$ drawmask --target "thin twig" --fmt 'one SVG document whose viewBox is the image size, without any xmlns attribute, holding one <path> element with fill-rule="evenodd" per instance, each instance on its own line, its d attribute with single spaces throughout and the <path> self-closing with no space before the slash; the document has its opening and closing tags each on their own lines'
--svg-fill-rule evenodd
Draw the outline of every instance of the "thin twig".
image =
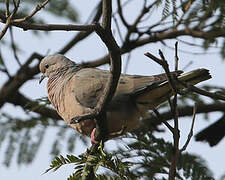
<svg viewBox="0 0 225 180">
<path fill-rule="evenodd" d="M 178 54 L 178 42 L 176 42 L 175 45 L 175 71 L 179 70 L 178 69 L 178 63 L 179 59 Z"/>
<path fill-rule="evenodd" d="M 159 54 L 162 59 L 163 63 L 162 66 L 167 76 L 168 80 L 168 82 L 170 85 L 174 94 L 178 93 L 177 92 L 177 89 L 175 85 L 174 78 L 174 76 L 173 78 L 170 72 L 169 67 L 169 66 L 161 50 L 159 50 Z"/>
<path fill-rule="evenodd" d="M 22 22 L 26 21 L 30 19 L 39 11 L 47 5 L 50 0 L 46 0 L 42 3 L 37 5 L 36 7 L 30 14 L 23 18 L 17 19 L 15 19 L 11 22 Z"/>
<path fill-rule="evenodd" d="M 2 38 L 5 34 L 7 30 L 11 24 L 12 19 L 13 17 L 16 13 L 18 9 L 20 2 L 20 0 L 18 0 L 17 3 L 14 1 L 13 0 L 14 4 L 14 9 L 12 13 L 8 16 L 6 16 L 6 21 L 5 25 L 0 34 L 0 41 Z M 6 0 L 6 6 L 8 6 L 7 3 L 8 3 Z M 8 13 L 8 10 L 5 11 Z"/>
<path fill-rule="evenodd" d="M 194 92 L 198 94 L 200 94 L 204 96 L 209 97 L 215 100 L 215 99 L 217 100 L 221 100 L 225 101 L 225 96 L 215 93 L 212 93 L 196 87 L 197 86 L 192 85 L 192 84 L 180 81 L 178 82 L 180 83 L 185 87 L 186 87 L 188 91 Z"/>
<path fill-rule="evenodd" d="M 184 145 L 180 150 L 180 152 L 181 152 L 185 151 L 193 135 L 193 131 L 195 120 L 197 108 L 197 105 L 196 102 L 193 108 L 193 114 L 191 127 L 190 131 L 188 135 L 188 137 Z"/>
<path fill-rule="evenodd" d="M 0 71 L 6 73 L 6 74 L 10 80 L 11 78 L 12 80 L 12 77 L 9 72 L 6 66 L 3 58 L 1 52 L 0 53 L 0 57 L 2 60 L 1 64 L 2 62 L 1 66 L 4 67 L 0 69 Z M 0 91 L 1 91 L 1 90 L 0 89 Z"/>
<path fill-rule="evenodd" d="M 123 24 L 128 28 L 130 27 L 130 26 L 125 19 L 123 13 L 122 5 L 121 4 L 121 0 L 117 0 L 118 12 L 120 18 Z"/>
<path fill-rule="evenodd" d="M 5 34 L 10 25 L 11 21 L 11 19 L 14 14 L 11 14 L 7 19 L 6 23 L 4 27 L 0 33 L 0 41 L 2 38 Z"/>
<path fill-rule="evenodd" d="M 173 112 L 174 120 L 174 125 L 173 142 L 174 150 L 172 156 L 170 168 L 169 175 L 169 180 L 173 180 L 175 179 L 176 169 L 177 162 L 180 154 L 179 147 L 180 132 L 179 127 L 179 123 L 178 118 L 179 114 L 178 113 L 177 98 L 178 92 L 176 87 L 175 84 L 174 78 L 170 76 L 170 77 L 168 76 L 170 75 L 169 69 L 169 67 L 167 71 L 169 72 L 169 73 L 166 73 L 170 82 L 171 80 L 171 88 L 173 89 L 174 93 L 173 103 L 171 104 L 170 102 L 171 111 L 173 108 L 174 114 Z M 175 70 L 177 70 L 178 66 L 178 57 L 176 58 L 175 59 Z M 175 49 L 175 57 L 177 56 L 177 46 Z M 166 69 L 165 70 L 166 72 Z"/>
<path fill-rule="evenodd" d="M 169 71 L 168 64 L 166 61 L 164 56 L 161 50 L 159 50 L 159 53 L 162 59 L 160 59 L 148 52 L 144 54 L 146 56 L 153 60 L 155 62 L 162 66 L 166 73 L 168 80 L 169 83 L 172 88 L 172 89 L 175 93 L 177 91 L 173 80 L 172 81 L 172 77 Z"/>
<path fill-rule="evenodd" d="M 5 14 L 6 18 L 8 18 L 10 13 L 9 10 L 9 0 L 5 0 L 6 7 L 6 11 Z"/>
<path fill-rule="evenodd" d="M 22 66 L 18 57 L 17 52 L 16 46 L 14 40 L 13 31 L 12 27 L 9 28 L 10 32 L 11 42 L 11 46 L 13 50 L 13 53 L 17 63 L 20 65 L 18 66 Z"/>
<path fill-rule="evenodd" d="M 163 66 L 163 61 L 155 56 L 148 52 L 144 54 L 146 56 L 150 58 L 155 62 L 162 66 Z"/>
<path fill-rule="evenodd" d="M 113 19 L 115 23 L 118 33 L 121 43 L 125 42 L 124 41 L 122 34 L 121 30 L 120 32 L 120 27 L 115 16 L 113 16 Z"/>
<path fill-rule="evenodd" d="M 164 121 L 157 109 L 154 109 L 153 111 L 157 117 L 173 134 L 174 132 L 174 130 L 172 126 L 166 121 Z"/>
<path fill-rule="evenodd" d="M 146 0 L 144 4 L 143 3 L 143 7 L 141 11 L 141 12 L 134 22 L 132 26 L 134 27 L 138 27 L 137 26 L 141 21 L 141 20 L 150 10 L 150 9 L 158 3 L 157 1 L 154 2 L 147 7 L 146 6 Z"/>
<path fill-rule="evenodd" d="M 78 43 L 82 40 L 89 36 L 93 31 L 94 30 L 89 30 L 91 31 L 81 32 L 80 32 L 73 37 L 67 44 L 58 51 L 59 54 L 64 54 L 68 51 Z M 93 18 L 92 22 L 90 23 L 98 22 L 101 17 L 102 13 L 102 2 L 100 2 L 97 7 L 97 11 Z"/>
<path fill-rule="evenodd" d="M 146 53 L 145 55 L 150 58 L 154 61 L 161 65 L 166 73 L 166 74 L 168 81 L 169 84 L 173 92 L 174 96 L 172 103 L 169 97 L 168 100 L 168 101 L 170 105 L 171 111 L 173 115 L 174 121 L 174 128 L 170 126 L 168 126 L 168 123 L 164 123 L 169 129 L 173 134 L 174 150 L 172 155 L 170 168 L 169 173 L 169 180 L 173 180 L 175 179 L 176 169 L 177 160 L 178 160 L 180 154 L 179 147 L 180 132 L 179 129 L 178 119 L 179 113 L 178 115 L 177 101 L 177 97 L 178 91 L 175 82 L 174 78 L 171 74 L 170 69 L 169 71 L 169 66 L 161 50 L 159 50 L 159 54 L 161 58 L 162 59 L 159 59 L 153 55 L 149 53 Z M 178 68 L 178 62 L 177 58 L 179 57 L 175 58 L 177 62 L 175 64 L 175 70 L 179 69 Z M 175 56 L 177 56 L 177 47 L 176 49 Z M 156 113 L 159 117 L 159 113 L 156 112 L 158 111 L 153 111 Z"/>
<path fill-rule="evenodd" d="M 199 55 L 215 54 L 217 54 L 219 53 L 219 49 L 218 51 L 208 52 L 203 51 L 201 52 L 193 52 L 193 49 L 189 50 L 191 51 L 187 50 L 179 49 L 179 51 L 186 54 Z M 175 48 L 168 45 L 165 41 L 161 41 L 160 43 L 161 43 L 167 48 L 173 50 L 175 50 Z"/>
<path fill-rule="evenodd" d="M 131 57 L 131 53 L 128 53 L 125 63 L 124 69 L 123 72 L 126 73 L 127 72 L 128 66 L 130 62 Z"/>
</svg>

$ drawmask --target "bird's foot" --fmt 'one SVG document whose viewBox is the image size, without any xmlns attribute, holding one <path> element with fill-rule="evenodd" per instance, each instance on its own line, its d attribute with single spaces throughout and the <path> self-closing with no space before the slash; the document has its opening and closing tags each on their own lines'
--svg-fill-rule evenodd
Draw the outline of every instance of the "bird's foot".
<svg viewBox="0 0 225 180">
<path fill-rule="evenodd" d="M 82 120 L 81 116 L 77 116 L 75 117 L 70 120 L 70 124 L 75 124 L 81 122 Z"/>
<path fill-rule="evenodd" d="M 75 117 L 70 120 L 70 124 L 74 124 L 79 123 L 82 121 L 89 119 L 94 119 L 96 117 L 96 113 L 89 113 L 87 114 L 86 114 L 78 116 Z"/>
<path fill-rule="evenodd" d="M 96 128 L 94 128 L 91 133 L 91 140 L 92 144 L 98 144 L 99 142 L 95 140 L 95 136 Z"/>
</svg>

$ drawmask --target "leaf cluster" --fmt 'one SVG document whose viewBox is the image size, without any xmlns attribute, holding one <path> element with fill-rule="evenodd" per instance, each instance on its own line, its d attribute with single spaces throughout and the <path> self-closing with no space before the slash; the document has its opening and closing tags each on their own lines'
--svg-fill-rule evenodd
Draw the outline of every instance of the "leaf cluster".
<svg viewBox="0 0 225 180">
<path fill-rule="evenodd" d="M 77 14 L 75 9 L 71 2 L 68 0 L 63 1 L 57 0 L 53 0 L 55 1 L 49 1 L 48 6 L 42 10 L 49 14 L 55 16 L 62 18 L 62 17 L 73 22 L 76 22 L 78 19 L 78 14 Z M 31 13 L 32 10 L 39 4 L 45 2 L 42 0 L 36 0 L 35 2 L 31 0 L 23 0 L 20 6 L 19 11 L 16 15 L 15 17 L 18 18 L 22 18 L 26 16 Z M 36 16 L 29 20 L 30 23 L 46 23 L 47 18 L 46 20 L 44 17 L 40 16 Z M 5 0 L 0 0 L 0 12 L 1 14 L 5 14 L 6 9 L 5 4 Z M 13 1 L 9 1 L 9 10 L 12 10 L 14 6 L 13 3 Z"/>
<path fill-rule="evenodd" d="M 92 166 L 95 176 L 96 179 L 108 179 L 106 175 L 102 174 L 98 174 L 97 171 L 99 167 L 103 167 L 111 171 L 113 174 L 110 179 L 127 179 L 128 174 L 132 174 L 129 171 L 128 166 L 129 168 L 130 164 L 131 163 L 123 162 L 116 156 L 112 156 L 110 153 L 106 153 L 101 149 L 99 148 L 94 154 L 90 154 L 89 150 L 88 149 L 86 153 L 80 155 L 77 157 L 73 155 L 66 155 L 68 156 L 64 157 L 61 155 L 55 158 L 51 163 L 50 168 L 49 168 L 44 172 L 46 173 L 52 170 L 55 171 L 59 169 L 62 166 L 66 164 L 73 164 L 75 167 L 75 171 L 68 179 L 68 180 L 76 178 L 77 179 L 81 179 L 88 174 L 90 170 L 87 166 Z"/>
<path fill-rule="evenodd" d="M 117 150 L 113 152 L 104 152 L 101 148 L 95 153 L 90 155 L 88 150 L 86 153 L 82 154 L 77 157 L 73 155 L 67 155 L 66 157 L 60 156 L 56 157 L 52 162 L 49 169 L 45 170 L 47 172 L 51 170 L 56 171 L 62 166 L 66 164 L 74 164 L 75 168 L 74 172 L 68 179 L 76 178 L 80 179 L 86 174 L 84 173 L 89 173 L 87 166 L 91 166 L 94 170 L 94 172 L 96 179 L 116 179 L 136 179 L 140 178 L 145 179 L 167 179 L 169 171 L 170 165 L 170 161 L 173 149 L 172 144 L 162 139 L 154 137 L 150 132 L 145 133 L 133 134 L 126 135 L 129 143 L 124 147 L 118 146 Z M 182 153 L 178 161 L 176 179 L 207 179 L 209 180 L 214 179 L 212 173 L 207 167 L 205 161 L 201 158 L 195 155 L 188 153 Z M 111 170 L 109 172 L 99 167 L 101 167 Z"/>
<path fill-rule="evenodd" d="M 37 152 L 39 149 L 42 141 L 45 136 L 46 129 L 44 125 L 43 127 L 38 126 L 36 122 L 41 119 L 33 118 L 31 118 L 27 121 L 18 118 L 14 118 L 7 114 L 3 113 L 0 117 L 1 121 L 0 126 L 0 148 L 4 141 L 4 143 L 6 146 L 5 150 L 5 154 L 3 162 L 6 166 L 10 166 L 11 163 L 16 159 L 17 164 L 27 163 L 25 164 L 27 164 L 32 162 L 36 156 Z M 17 155 L 17 157 L 14 156 Z"/>
<path fill-rule="evenodd" d="M 57 122 L 48 118 L 41 117 L 37 117 L 19 118 L 12 117 L 11 115 L 4 113 L 0 114 L 0 149 L 4 143 L 5 154 L 3 162 L 6 166 L 10 166 L 12 162 L 16 160 L 17 164 L 30 164 L 34 160 L 46 134 L 46 131 L 51 127 L 56 127 L 56 135 L 52 138 L 50 154 L 54 157 L 60 154 L 62 147 L 66 147 L 65 148 L 67 152 L 73 152 L 75 147 L 76 141 L 79 137 L 72 129 L 59 122 Z M 82 142 L 87 145 L 87 139 L 82 137 Z"/>
</svg>

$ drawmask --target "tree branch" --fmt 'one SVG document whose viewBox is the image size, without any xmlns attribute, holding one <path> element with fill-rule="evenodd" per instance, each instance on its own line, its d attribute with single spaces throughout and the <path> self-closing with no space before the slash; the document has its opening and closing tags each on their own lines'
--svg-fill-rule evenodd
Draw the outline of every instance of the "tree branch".
<svg viewBox="0 0 225 180">
<path fill-rule="evenodd" d="M 18 19 L 14 19 L 13 22 L 17 22 L 17 23 L 26 21 L 30 19 L 39 11 L 47 5 L 50 0 L 46 0 L 42 3 L 37 5 L 35 9 L 27 16 L 23 18 Z"/>
<path fill-rule="evenodd" d="M 11 25 L 13 16 L 15 15 L 18 9 L 20 2 L 20 0 L 18 0 L 17 3 L 18 4 L 14 4 L 14 8 L 13 12 L 9 15 L 9 8 L 8 10 L 9 6 L 9 2 L 7 0 L 6 3 L 6 12 L 5 25 L 1 32 L 0 33 L 0 41 L 5 34 L 10 25 Z"/>
<path fill-rule="evenodd" d="M 204 96 L 209 97 L 215 100 L 221 100 L 225 101 L 225 96 L 218 94 L 209 92 L 202 89 L 198 88 L 193 85 L 187 83 L 181 82 L 182 85 L 187 88 L 187 90 L 194 92 L 198 94 L 200 94 Z"/>
<path fill-rule="evenodd" d="M 81 25 L 65 24 L 35 24 L 25 23 L 27 22 L 19 23 L 15 23 L 17 22 L 11 24 L 17 27 L 21 28 L 25 31 L 30 30 L 49 31 L 93 31 L 93 29 L 95 25 Z"/>
<path fill-rule="evenodd" d="M 23 109 L 31 111 L 37 113 L 43 117 L 52 118 L 50 119 L 58 120 L 62 120 L 62 119 L 54 109 L 48 108 L 40 105 L 37 101 L 33 101 L 21 94 L 22 93 L 16 92 L 18 93 L 15 93 L 11 96 L 8 98 L 8 102 L 13 104 L 16 105 L 21 106 Z"/>
<path fill-rule="evenodd" d="M 76 44 L 90 35 L 93 31 L 94 30 L 89 30 L 91 31 L 81 32 L 80 32 L 76 35 L 75 36 L 71 41 L 70 39 L 70 42 L 65 45 L 62 49 L 57 52 L 60 54 L 64 54 L 72 48 Z M 102 3 L 99 3 L 98 7 L 97 7 L 98 9 L 96 14 L 92 21 L 92 23 L 97 22 L 98 22 L 102 14 Z"/>
<path fill-rule="evenodd" d="M 35 65 L 34 67 L 30 68 L 29 65 L 34 59 L 38 59 L 40 60 L 44 57 L 39 54 L 35 53 L 33 53 L 28 59 L 25 64 L 21 66 L 21 68 L 17 71 L 16 75 L 15 75 L 11 78 L 4 84 L 0 90 L 0 108 L 1 108 L 8 98 L 14 94 L 26 81 L 33 78 L 33 76 L 39 73 L 39 64 Z"/>
<path fill-rule="evenodd" d="M 143 127 L 143 130 L 150 127 L 155 127 L 161 124 L 163 120 L 164 121 L 167 121 L 172 119 L 173 117 L 173 115 L 171 111 L 168 111 L 160 114 L 161 120 L 161 121 L 156 117 L 152 116 L 151 118 L 147 118 L 143 120 L 144 122 L 142 127 L 140 127 L 141 130 Z M 225 103 L 213 103 L 209 104 L 197 104 L 197 107 L 196 114 L 204 113 L 221 112 L 225 112 Z M 193 107 L 191 106 L 185 106 L 183 107 L 178 107 L 178 109 L 179 117 L 183 117 L 190 116 L 193 114 Z"/>
<path fill-rule="evenodd" d="M 111 74 L 106 85 L 102 95 L 98 103 L 92 113 L 86 114 L 82 116 L 76 117 L 72 119 L 71 123 L 76 123 L 85 119 L 94 118 L 98 117 L 99 114 L 102 118 L 102 116 L 105 112 L 106 108 L 108 104 L 111 100 L 115 92 L 120 75 L 121 69 L 121 63 L 120 50 L 113 36 L 112 37 L 111 26 L 111 0 L 103 0 L 103 14 L 108 12 L 108 15 L 103 15 L 102 26 L 98 24 L 96 24 L 95 30 L 96 32 L 105 44 L 107 46 L 110 56 L 110 60 L 111 64 L 110 69 Z M 101 127 L 101 123 L 97 121 L 97 125 L 98 123 Z"/>
<path fill-rule="evenodd" d="M 121 20 L 126 27 L 129 28 L 130 26 L 127 22 L 124 17 L 122 8 L 121 4 L 121 0 L 117 0 L 118 9 L 118 13 L 119 15 Z"/>
<path fill-rule="evenodd" d="M 188 137 L 184 145 L 180 150 L 180 152 L 181 152 L 185 151 L 193 135 L 193 131 L 195 120 L 196 114 L 197 106 L 196 103 L 193 109 L 193 114 L 191 127 L 190 131 L 188 135 Z"/>
</svg>

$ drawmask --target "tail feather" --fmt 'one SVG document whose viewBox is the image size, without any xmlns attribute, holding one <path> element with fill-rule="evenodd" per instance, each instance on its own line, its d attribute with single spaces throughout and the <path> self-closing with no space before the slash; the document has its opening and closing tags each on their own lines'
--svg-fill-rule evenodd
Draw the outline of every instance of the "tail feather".
<svg viewBox="0 0 225 180">
<path fill-rule="evenodd" d="M 173 95 L 173 93 L 168 81 L 167 81 L 157 85 L 154 84 L 154 87 L 150 88 L 145 88 L 150 90 L 142 93 L 139 93 L 137 97 L 136 95 L 136 101 L 138 105 L 143 105 L 151 109 L 153 109 L 168 99 L 168 97 L 174 96 Z M 186 82 L 191 84 L 194 85 L 200 82 L 207 80 L 211 78 L 211 75 L 209 74 L 209 70 L 201 68 L 202 69 L 197 69 L 189 72 L 187 73 L 181 74 L 178 78 L 179 81 Z M 180 89 L 186 88 L 182 85 L 182 84 L 176 81 L 176 87 Z"/>
<path fill-rule="evenodd" d="M 185 73 L 179 76 L 178 79 L 181 81 L 191 83 L 193 85 L 194 85 L 200 82 L 207 80 L 211 78 L 211 74 L 210 76 L 209 70 L 202 68 L 201 69 L 197 69 L 189 72 L 187 73 Z"/>
</svg>

